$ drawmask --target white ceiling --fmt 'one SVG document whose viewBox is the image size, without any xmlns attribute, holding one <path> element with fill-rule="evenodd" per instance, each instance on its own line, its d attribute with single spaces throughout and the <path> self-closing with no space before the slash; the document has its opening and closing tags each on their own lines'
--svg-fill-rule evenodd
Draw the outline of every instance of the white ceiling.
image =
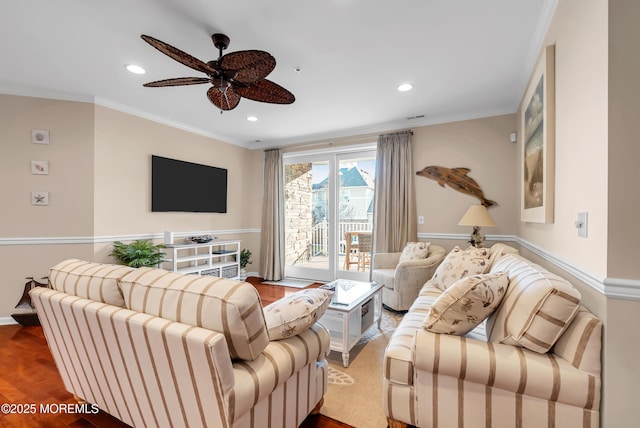
<svg viewBox="0 0 640 428">
<path fill-rule="evenodd" d="M 89 101 L 163 122 L 251 149 L 281 146 L 508 113 L 516 111 L 556 3 L 554 0 L 243 0 L 227 1 L 207 0 L 2 0 L 0 7 L 0 93 Z M 141 34 L 151 35 L 206 62 L 219 56 L 209 37 L 214 32 L 226 33 L 232 40 L 227 52 L 249 49 L 267 50 L 277 59 L 277 67 L 267 78 L 290 90 L 297 98 L 292 105 L 272 105 L 243 99 L 237 108 L 223 114 L 206 98 L 207 85 L 144 89 L 143 83 L 172 77 L 205 76 L 158 52 L 140 38 Z M 139 77 L 124 70 L 125 63 L 146 67 L 147 74 Z M 414 90 L 402 94 L 395 89 L 402 82 L 414 83 Z M 248 114 L 258 116 L 258 122 L 247 122 Z M 420 115 L 425 118 L 406 119 Z"/>
</svg>

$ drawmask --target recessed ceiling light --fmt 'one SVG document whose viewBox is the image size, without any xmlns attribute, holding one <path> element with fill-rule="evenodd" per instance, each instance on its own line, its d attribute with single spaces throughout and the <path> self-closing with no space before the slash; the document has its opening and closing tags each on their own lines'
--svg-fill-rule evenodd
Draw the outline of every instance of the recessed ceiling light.
<svg viewBox="0 0 640 428">
<path fill-rule="evenodd" d="M 125 66 L 128 71 L 135 74 L 145 74 L 146 72 L 146 70 L 140 66 L 131 64 Z"/>
<path fill-rule="evenodd" d="M 402 92 L 411 91 L 409 90 L 413 89 L 413 85 L 409 83 L 404 83 L 400 85 L 399 85 L 397 89 Z"/>
<path fill-rule="evenodd" d="M 246 119 L 247 121 L 254 122 L 258 121 L 258 118 L 255 116 L 247 116 Z"/>
</svg>

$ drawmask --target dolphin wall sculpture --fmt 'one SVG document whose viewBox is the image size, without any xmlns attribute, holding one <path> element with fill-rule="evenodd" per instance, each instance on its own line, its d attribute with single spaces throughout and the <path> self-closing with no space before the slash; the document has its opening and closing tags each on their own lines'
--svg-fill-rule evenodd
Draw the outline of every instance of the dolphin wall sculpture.
<svg viewBox="0 0 640 428">
<path fill-rule="evenodd" d="M 470 195 L 479 199 L 482 205 L 488 208 L 498 203 L 484 197 L 484 193 L 476 181 L 467 175 L 471 169 L 461 167 L 453 168 L 449 168 L 438 166 L 428 166 L 416 172 L 416 175 L 422 176 L 438 182 L 443 188 L 445 184 L 451 188 L 460 192 Z"/>
</svg>

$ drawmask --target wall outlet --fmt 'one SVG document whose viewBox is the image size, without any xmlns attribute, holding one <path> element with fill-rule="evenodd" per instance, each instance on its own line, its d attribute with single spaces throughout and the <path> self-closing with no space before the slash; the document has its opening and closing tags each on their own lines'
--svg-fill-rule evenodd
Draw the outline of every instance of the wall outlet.
<svg viewBox="0 0 640 428">
<path fill-rule="evenodd" d="M 420 215 L 422 216 L 418 216 L 418 224 L 422 224 L 420 225 L 424 224 L 424 216 Z"/>
</svg>

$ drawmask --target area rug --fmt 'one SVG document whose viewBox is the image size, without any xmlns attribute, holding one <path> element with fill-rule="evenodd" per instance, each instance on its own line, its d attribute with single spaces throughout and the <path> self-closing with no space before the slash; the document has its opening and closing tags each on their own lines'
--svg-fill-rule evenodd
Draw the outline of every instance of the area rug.
<svg viewBox="0 0 640 428">
<path fill-rule="evenodd" d="M 305 280 L 301 280 L 289 278 L 284 279 L 279 281 L 263 281 L 264 284 L 297 288 L 305 288 L 310 285 L 314 284 L 314 281 Z"/>
<path fill-rule="evenodd" d="M 380 331 L 375 324 L 363 337 L 350 352 L 350 365 L 345 369 L 342 364 L 342 357 L 340 352 L 332 351 L 328 357 L 329 367 L 329 384 L 320 414 L 324 415 L 357 428 L 385 428 L 387 424 L 383 409 L 382 384 L 382 370 L 384 350 L 393 332 L 402 318 L 402 314 L 397 314 L 383 309 L 381 326 Z"/>
</svg>

